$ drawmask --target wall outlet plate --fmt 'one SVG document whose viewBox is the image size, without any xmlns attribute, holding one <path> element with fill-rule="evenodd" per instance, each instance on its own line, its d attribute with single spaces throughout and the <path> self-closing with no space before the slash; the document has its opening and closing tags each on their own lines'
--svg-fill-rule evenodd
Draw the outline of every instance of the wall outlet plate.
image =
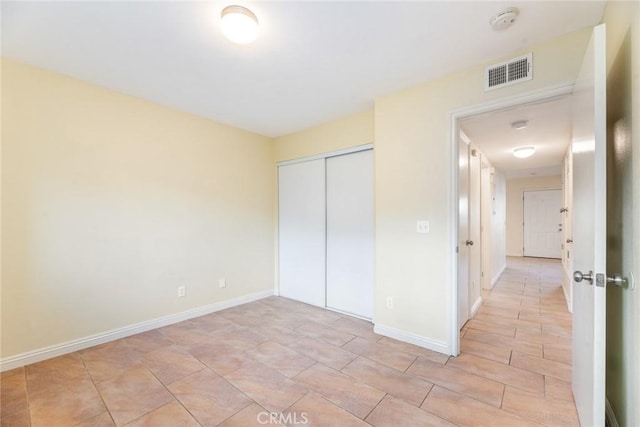
<svg viewBox="0 0 640 427">
<path fill-rule="evenodd" d="M 185 297 L 186 295 L 186 288 L 185 286 L 181 286 L 179 287 L 178 288 L 178 297 Z"/>
<path fill-rule="evenodd" d="M 426 234 L 430 232 L 430 226 L 429 221 L 422 220 L 418 220 L 417 223 L 416 228 L 416 232 L 422 234 Z"/>
</svg>

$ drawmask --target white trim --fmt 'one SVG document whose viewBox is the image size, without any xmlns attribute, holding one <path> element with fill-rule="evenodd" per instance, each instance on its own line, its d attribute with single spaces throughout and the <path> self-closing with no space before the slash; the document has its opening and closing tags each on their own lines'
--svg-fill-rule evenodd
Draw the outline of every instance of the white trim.
<svg viewBox="0 0 640 427">
<path fill-rule="evenodd" d="M 497 282 L 505 270 L 507 263 L 503 264 L 499 272 L 492 278 L 491 285 L 492 289 Z"/>
<path fill-rule="evenodd" d="M 340 150 L 324 153 L 283 161 L 278 162 L 277 165 L 278 167 L 293 164 L 316 160 L 339 156 L 353 153 L 357 152 L 370 150 L 374 148 L 374 144 L 372 143 L 351 147 Z"/>
<path fill-rule="evenodd" d="M 450 177 L 448 185 L 449 189 L 449 210 L 451 214 L 450 229 L 449 250 L 450 256 L 448 261 L 452 279 L 450 286 L 450 292 L 447 293 L 447 299 L 446 303 L 450 308 L 447 322 L 449 326 L 448 331 L 448 337 L 450 352 L 449 354 L 456 356 L 460 353 L 460 341 L 458 295 L 458 245 L 459 241 L 458 234 L 458 216 L 459 212 L 458 193 L 458 184 L 459 176 L 458 163 L 459 159 L 458 146 L 459 129 L 457 116 L 452 113 L 451 120 L 451 125 L 449 139 L 451 141 L 450 148 L 451 157 L 453 166 L 450 171 Z"/>
<path fill-rule="evenodd" d="M 341 314 L 369 322 L 373 323 L 373 318 L 370 318 L 356 314 L 349 312 L 329 307 L 319 307 L 339 314 Z"/>
<path fill-rule="evenodd" d="M 514 107 L 526 104 L 531 104 L 547 102 L 556 98 L 572 94 L 574 85 L 573 81 L 557 85 L 543 89 L 500 99 L 462 108 L 451 112 L 452 119 L 456 120 L 484 113 L 508 109 Z"/>
<path fill-rule="evenodd" d="M 609 398 L 605 398 L 605 415 L 606 425 L 612 427 L 619 427 L 615 413 L 612 408 L 608 399 Z"/>
<path fill-rule="evenodd" d="M 150 320 L 85 337 L 23 353 L 0 360 L 0 373 L 9 370 L 98 345 L 115 340 L 162 327 L 229 308 L 266 298 L 273 295 L 272 291 L 268 290 L 231 299 Z"/>
<path fill-rule="evenodd" d="M 554 98 L 570 95 L 573 91 L 574 82 L 567 82 L 542 89 L 470 106 L 451 111 L 449 115 L 450 123 L 448 139 L 450 143 L 451 156 L 450 163 L 449 191 L 450 227 L 449 269 L 451 279 L 446 303 L 449 307 L 448 314 L 448 337 L 450 354 L 455 355 L 459 354 L 460 338 L 460 332 L 458 326 L 458 311 L 457 270 L 458 266 L 456 249 L 458 242 L 458 209 L 457 205 L 458 183 L 458 144 L 459 130 L 458 121 L 464 118 L 479 114 L 511 108 L 520 105 L 542 102 L 546 102 Z"/>
<path fill-rule="evenodd" d="M 377 324 L 374 327 L 374 332 L 381 335 L 412 344 L 434 351 L 448 355 L 451 355 L 450 349 L 446 342 L 435 340 L 388 326 Z"/>
<path fill-rule="evenodd" d="M 479 296 L 471 308 L 470 317 L 474 317 L 480 307 L 480 306 L 482 302 L 483 301 L 481 296 Z"/>
<path fill-rule="evenodd" d="M 572 299 L 570 293 L 571 287 L 573 283 L 573 278 L 570 272 L 563 268 L 563 279 L 562 288 L 565 299 L 567 305 L 567 309 L 569 313 L 573 314 L 572 303 Z"/>
<path fill-rule="evenodd" d="M 460 130 L 459 131 L 460 137 L 465 144 L 469 146 L 471 143 L 471 141 L 464 131 Z"/>
</svg>

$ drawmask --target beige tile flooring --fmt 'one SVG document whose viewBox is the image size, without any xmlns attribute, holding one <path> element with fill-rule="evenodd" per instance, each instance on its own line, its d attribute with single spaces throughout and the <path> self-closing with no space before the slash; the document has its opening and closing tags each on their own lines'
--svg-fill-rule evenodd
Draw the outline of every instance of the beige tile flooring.
<svg viewBox="0 0 640 427">
<path fill-rule="evenodd" d="M 367 322 L 278 297 L 273 297 L 3 373 L 1 403 L 2 426 L 214 426 L 245 426 L 277 424 L 331 426 L 461 426 L 579 425 L 570 388 L 571 366 L 571 316 L 567 313 L 560 286 L 561 268 L 557 261 L 512 257 L 498 284 L 485 297 L 478 314 L 463 327 L 460 357 L 454 358 L 374 334 Z"/>
</svg>

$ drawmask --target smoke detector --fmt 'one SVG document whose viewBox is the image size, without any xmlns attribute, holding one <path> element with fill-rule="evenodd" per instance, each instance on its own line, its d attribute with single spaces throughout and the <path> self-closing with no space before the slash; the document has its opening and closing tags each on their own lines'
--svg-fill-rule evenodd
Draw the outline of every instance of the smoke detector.
<svg viewBox="0 0 640 427">
<path fill-rule="evenodd" d="M 521 130 L 525 129 L 528 125 L 528 120 L 519 120 L 511 123 L 511 127 L 517 130 Z"/>
<path fill-rule="evenodd" d="M 519 10 L 513 6 L 509 8 L 505 9 L 492 17 L 489 22 L 491 26 L 494 31 L 501 31 L 506 29 L 512 25 L 517 19 L 519 14 Z"/>
</svg>

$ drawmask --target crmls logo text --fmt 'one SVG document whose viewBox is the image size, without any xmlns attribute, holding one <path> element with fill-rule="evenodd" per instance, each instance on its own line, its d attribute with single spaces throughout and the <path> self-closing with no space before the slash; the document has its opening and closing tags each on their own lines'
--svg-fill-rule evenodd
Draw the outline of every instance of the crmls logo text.
<svg viewBox="0 0 640 427">
<path fill-rule="evenodd" d="M 257 420 L 259 423 L 264 425 L 269 424 L 303 425 L 308 424 L 308 420 L 307 413 L 305 412 L 298 413 L 292 412 L 285 414 L 274 412 L 260 412 L 257 416 Z"/>
</svg>

